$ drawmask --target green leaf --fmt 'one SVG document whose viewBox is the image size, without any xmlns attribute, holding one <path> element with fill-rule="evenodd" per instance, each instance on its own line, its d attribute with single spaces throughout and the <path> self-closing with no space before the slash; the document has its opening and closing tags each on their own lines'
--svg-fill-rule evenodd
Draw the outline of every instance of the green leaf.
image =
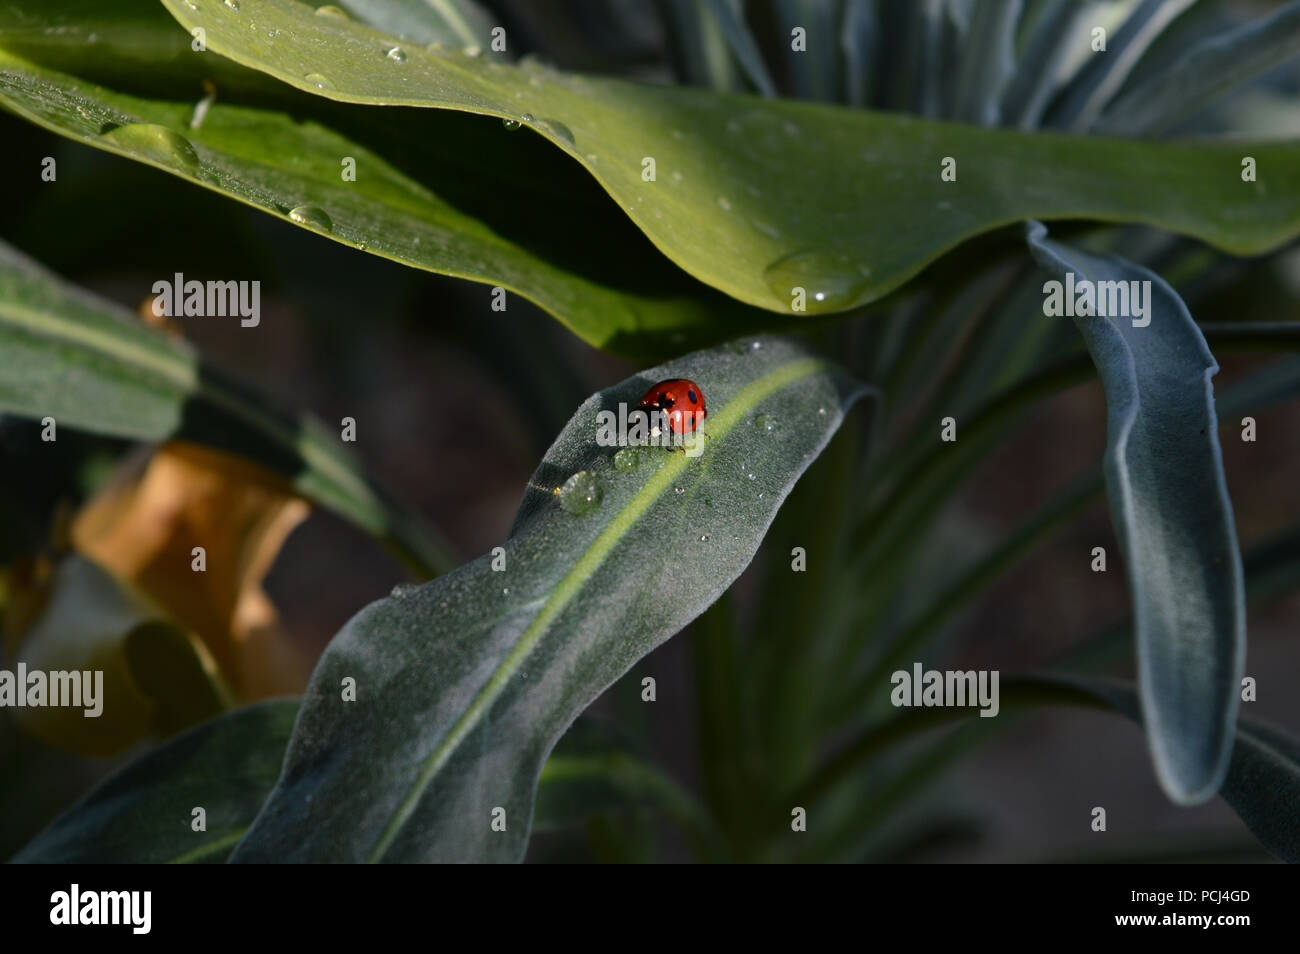
<svg viewBox="0 0 1300 954">
<path fill-rule="evenodd" d="M 37 418 L 52 417 L 60 425 L 144 441 L 186 440 L 245 456 L 290 479 L 300 494 L 344 516 L 390 545 L 398 555 L 426 575 L 451 567 L 447 548 L 416 516 L 366 480 L 358 466 L 324 425 L 313 419 L 276 410 L 266 399 L 203 359 L 191 345 L 149 327 L 126 310 L 64 282 L 12 248 L 0 243 L 0 410 Z"/>
<path fill-rule="evenodd" d="M 11 860 L 18 863 L 207 863 L 224 861 L 251 824 L 278 779 L 300 702 L 296 699 L 276 699 L 249 706 L 208 721 L 131 761 L 61 814 Z M 698 804 L 669 777 L 611 738 L 611 734 L 579 722 L 562 738 L 541 774 L 534 828 L 550 830 L 574 824 L 593 813 L 647 807 L 662 810 L 707 845 L 712 824 Z M 191 829 L 194 806 L 205 808 L 206 832 Z"/>
<path fill-rule="evenodd" d="M 0 106 L 62 136 L 155 167 L 347 245 L 413 266 L 502 287 L 533 300 L 589 343 L 621 354 L 662 356 L 728 339 L 773 324 L 775 316 L 744 306 L 691 278 L 656 251 L 588 175 L 538 137 L 482 118 L 443 111 L 386 111 L 357 109 L 305 94 L 211 54 L 190 52 L 185 32 L 154 2 L 115 0 L 126 15 L 122 23 L 104 22 L 101 3 L 88 12 L 86 0 L 18 0 L 0 7 Z M 205 92 L 201 80 L 210 80 L 217 92 L 196 129 L 192 123 Z M 356 160 L 356 181 L 342 179 L 344 157 Z M 153 50 L 157 58 L 142 76 L 141 60 Z"/>
<path fill-rule="evenodd" d="M 1207 37 L 1186 52 L 1166 70 L 1120 98 L 1103 115 L 1095 125 L 1096 131 L 1109 135 L 1131 135 L 1160 132 L 1173 127 L 1232 90 L 1300 54 L 1300 3 L 1293 3 L 1266 17 L 1246 23 L 1226 33 Z"/>
<path fill-rule="evenodd" d="M 1242 719 L 1235 726 L 1235 744 L 1231 746 L 1231 760 L 1219 793 L 1266 848 L 1284 861 L 1300 864 L 1300 831 L 1295 824 L 1296 805 L 1300 803 L 1300 740 L 1275 727 L 1254 719 Z M 1037 690 L 1042 692 L 1045 702 L 1097 700 L 1136 721 L 1143 722 L 1141 707 L 1133 687 L 1113 681 L 1067 675 L 1050 675 L 1018 678 L 1003 686 L 1004 697 L 1009 692 L 1014 704 L 1027 704 Z"/>
<path fill-rule="evenodd" d="M 1236 254 L 1272 249 L 1300 232 L 1300 143 L 1168 143 L 1121 141 L 974 128 L 841 108 L 571 75 L 544 68 L 516 68 L 458 54 L 411 48 L 400 63 L 384 55 L 392 40 L 363 26 L 319 16 L 293 0 L 269 0 L 237 10 L 207 2 L 196 12 L 179 0 L 163 1 L 185 29 L 204 28 L 209 49 L 319 96 L 353 103 L 419 106 L 472 112 L 524 123 L 584 166 L 659 249 L 698 279 L 748 304 L 789 314 L 795 288 L 806 290 L 808 312 L 835 312 L 878 299 L 970 236 L 1026 218 L 1077 218 L 1139 222 L 1197 237 Z M 353 209 L 329 210 L 335 226 L 359 237 L 364 223 Z M 1257 159 L 1262 181 L 1244 187 L 1238 174 L 1240 156 L 1248 153 Z M 945 155 L 959 159 L 957 182 L 943 181 L 937 173 Z M 656 181 L 641 178 L 645 157 L 656 159 Z"/>
<path fill-rule="evenodd" d="M 20 863 L 146 863 L 223 861 L 250 824 L 277 778 L 298 706 L 296 699 L 267 701 L 238 710 L 202 724 L 126 765 L 63 814 L 12 859 Z M 205 808 L 206 831 L 194 831 L 192 810 L 197 806 Z"/>
<path fill-rule="evenodd" d="M 587 399 L 557 439 L 530 481 L 510 536 L 498 551 L 418 589 L 403 590 L 362 610 L 331 642 L 313 676 L 281 781 L 235 856 L 235 860 L 518 860 L 524 850 L 538 772 L 557 737 L 606 686 L 711 604 L 750 561 L 785 494 L 839 425 L 844 410 L 863 390 L 831 366 L 782 339 L 766 338 L 694 354 L 643 372 Z M 707 398 L 703 451 L 696 456 L 663 447 L 623 448 L 616 465 L 614 449 L 597 445 L 598 412 L 634 404 L 652 382 L 685 375 L 700 385 Z M 341 701 L 341 685 L 355 679 L 357 702 Z M 491 830 L 495 808 L 505 809 L 506 831 Z"/>
<path fill-rule="evenodd" d="M 1242 566 L 1219 448 L 1211 378 L 1219 369 L 1193 319 L 1176 293 L 1156 274 L 1115 257 L 1099 258 L 1047 239 L 1045 227 L 1035 222 L 1027 232 L 1032 253 L 1043 268 L 1064 280 L 1071 272 L 1079 282 L 1150 282 L 1145 326 L 1137 328 L 1128 316 L 1074 318 L 1101 377 L 1108 410 L 1107 447 L 1104 468 L 1115 530 L 1124 554 L 1134 612 L 1139 681 L 1150 747 L 1161 784 L 1174 801 L 1191 805 L 1212 798 L 1227 772 L 1245 657 L 1245 616 Z"/>
</svg>

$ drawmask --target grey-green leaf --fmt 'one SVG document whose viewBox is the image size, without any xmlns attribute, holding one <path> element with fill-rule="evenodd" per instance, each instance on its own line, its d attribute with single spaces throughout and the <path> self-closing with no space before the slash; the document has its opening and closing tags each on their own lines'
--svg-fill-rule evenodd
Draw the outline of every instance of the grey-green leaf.
<svg viewBox="0 0 1300 954">
<path fill-rule="evenodd" d="M 191 345 L 149 327 L 126 310 L 64 282 L 21 253 L 0 242 L 0 410 L 41 419 L 49 415 L 62 425 L 138 440 L 184 439 L 245 456 L 288 478 L 301 494 L 349 519 L 381 539 L 416 570 L 429 576 L 454 566 L 447 546 L 420 518 L 371 484 L 322 423 L 310 417 L 282 412 L 221 369 L 204 360 Z"/>
<path fill-rule="evenodd" d="M 1300 53 L 1300 1 L 1278 10 L 1268 17 L 1250 21 L 1224 34 L 1210 36 L 1187 51 L 1165 71 L 1123 96 L 1108 109 L 1094 127 L 1097 132 L 1108 135 L 1132 135 L 1161 132 L 1171 128 L 1222 96 Z"/>
<path fill-rule="evenodd" d="M 1300 805 L 1300 740 L 1268 724 L 1253 719 L 1242 719 L 1237 724 L 1231 758 L 1220 793 L 1251 831 L 1270 852 L 1288 863 L 1300 863 L 1300 832 L 1294 823 Z M 1081 701 L 1095 699 L 1140 722 L 1144 721 L 1137 693 L 1128 685 L 1106 680 L 1054 674 L 1015 679 L 1004 686 L 1004 695 L 1021 696 L 1026 690 L 1043 692 L 1046 701 L 1072 701 L 1062 697 L 1062 692 Z"/>
<path fill-rule="evenodd" d="M 1196 0 L 1143 0 L 1119 28 L 1107 38 L 1105 50 L 1096 52 L 1071 83 L 1061 101 L 1049 113 L 1049 125 L 1063 127 L 1078 131 L 1088 129 L 1119 90 L 1150 46 L 1171 22 L 1184 12 Z"/>
<path fill-rule="evenodd" d="M 489 47 L 493 23 L 491 15 L 473 0 L 339 0 L 334 9 L 343 9 L 354 18 L 400 39 L 423 45 L 437 44 L 484 49 Z"/>
<path fill-rule="evenodd" d="M 310 683 L 281 780 L 232 860 L 514 861 L 524 850 L 539 771 L 556 738 L 593 699 L 642 656 L 663 642 L 712 603 L 750 561 L 787 492 L 839 425 L 843 412 L 864 391 L 833 366 L 780 338 L 761 338 L 690 355 L 645 371 L 587 399 L 558 437 L 528 485 L 514 528 L 499 550 L 416 590 L 400 590 L 360 611 L 330 643 Z M 600 412 L 635 406 L 650 384 L 678 376 L 694 380 L 706 394 L 705 444 L 697 456 L 665 447 L 615 448 L 597 444 Z M 355 680 L 356 702 L 343 701 L 344 680 Z"/>
<path fill-rule="evenodd" d="M 146 863 L 223 861 L 255 816 L 278 775 L 299 702 L 287 698 L 256 704 L 208 721 L 144 755 L 115 773 L 62 815 L 13 858 L 16 863 Z M 206 831 L 193 830 L 193 807 L 203 806 Z"/>
<path fill-rule="evenodd" d="M 777 91 L 751 31 L 743 19 L 743 15 L 734 0 L 708 0 L 709 6 L 722 31 L 733 54 L 744 69 L 751 82 L 764 96 L 773 97 L 777 95 Z"/>
<path fill-rule="evenodd" d="M 1036 261 L 1063 282 L 1108 282 L 1143 290 L 1145 318 L 1126 316 L 1138 311 L 1132 298 L 1127 309 L 1108 306 L 1112 317 L 1074 317 L 1101 377 L 1108 409 L 1107 447 L 1104 468 L 1115 530 L 1124 556 L 1134 610 L 1139 682 L 1149 741 L 1157 773 L 1167 794 L 1178 803 L 1195 804 L 1211 798 L 1222 784 L 1230 756 L 1245 656 L 1245 619 L 1243 573 L 1219 447 L 1211 377 L 1219 369 L 1199 329 L 1176 293 L 1156 274 L 1118 258 L 1094 256 L 1046 238 L 1046 227 L 1032 222 L 1028 237 Z"/>
</svg>

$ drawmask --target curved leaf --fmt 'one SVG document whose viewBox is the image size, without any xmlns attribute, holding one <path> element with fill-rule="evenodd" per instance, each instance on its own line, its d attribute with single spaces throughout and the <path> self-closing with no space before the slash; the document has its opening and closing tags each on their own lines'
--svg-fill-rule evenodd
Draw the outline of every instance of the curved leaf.
<svg viewBox="0 0 1300 954">
<path fill-rule="evenodd" d="M 773 315 L 750 308 L 694 280 L 657 252 L 584 172 L 537 137 L 481 118 L 442 111 L 379 111 L 352 108 L 301 93 L 220 57 L 190 51 L 185 34 L 154 0 L 114 0 L 125 19 L 116 25 L 78 0 L 18 0 L 0 7 L 0 105 L 61 136 L 153 166 L 347 245 L 413 266 L 502 287 L 531 299 L 591 344 L 630 356 L 679 354 L 689 341 L 698 348 L 773 324 Z M 196 128 L 194 121 L 206 87 L 217 91 Z M 343 159 L 355 159 L 355 182 L 342 179 Z M 293 210 L 314 207 L 325 211 L 325 218 Z"/>
<path fill-rule="evenodd" d="M 14 862 L 47 863 L 124 863 L 219 862 L 225 859 L 261 806 L 276 779 L 298 707 L 298 700 L 284 699 L 256 704 L 213 719 L 153 750 L 112 775 L 62 815 L 15 856 Z M 194 831 L 192 811 L 199 806 L 205 810 L 206 831 Z"/>
<path fill-rule="evenodd" d="M 1125 316 L 1074 318 L 1101 377 L 1109 413 L 1104 468 L 1116 534 L 1124 554 L 1134 610 L 1139 680 L 1149 742 L 1161 784 L 1173 800 L 1186 804 L 1206 801 L 1217 791 L 1227 770 L 1245 660 L 1245 616 L 1242 566 L 1221 459 L 1211 378 L 1219 369 L 1201 333 L 1178 295 L 1156 274 L 1118 258 L 1093 256 L 1046 238 L 1046 228 L 1034 222 L 1027 236 L 1036 261 L 1065 282 L 1072 272 L 1076 282 L 1148 282 L 1146 327 Z"/>
<path fill-rule="evenodd" d="M 284 413 L 202 358 L 190 344 L 149 327 L 125 309 L 69 285 L 14 249 L 0 243 L 0 410 L 37 418 L 52 417 L 58 424 L 139 440 L 181 439 L 226 450 L 251 459 L 290 480 L 298 492 L 349 519 L 391 545 L 397 554 L 425 574 L 451 568 L 447 548 L 419 519 L 369 483 L 332 434 L 316 419 Z"/>
<path fill-rule="evenodd" d="M 1300 800 L 1300 740 L 1264 722 L 1244 718 L 1235 725 L 1235 743 L 1220 793 L 1265 848 L 1289 863 L 1300 863 L 1300 832 L 1294 823 Z M 1009 706 L 1035 702 L 1081 702 L 1098 701 L 1139 722 L 1144 722 L 1136 691 L 1126 684 L 1108 680 L 1056 674 L 1010 679 L 1003 687 L 1004 698 L 1010 698 Z"/>
<path fill-rule="evenodd" d="M 528 486 L 511 534 L 499 550 L 421 588 L 400 591 L 362 610 L 330 643 L 313 677 L 278 786 L 232 860 L 518 860 L 525 845 L 538 773 L 557 737 L 606 686 L 711 604 L 748 564 L 788 490 L 838 426 L 843 412 L 863 391 L 833 367 L 780 339 L 769 338 L 691 355 L 642 373 L 587 399 L 551 447 Z M 624 448 L 616 466 L 614 449 L 597 445 L 598 412 L 632 405 L 655 380 L 685 376 L 697 381 L 707 395 L 706 440 L 698 457 L 663 447 Z M 341 701 L 341 687 L 355 679 L 356 703 Z M 584 471 L 588 476 L 568 485 L 569 476 Z"/>
<path fill-rule="evenodd" d="M 1026 218 L 1077 218 L 1140 222 L 1191 235 L 1233 252 L 1248 253 L 1275 247 L 1300 231 L 1300 143 L 1173 143 L 1106 140 L 975 128 L 825 106 L 577 76 L 543 68 L 516 68 L 456 53 L 410 48 L 400 62 L 387 55 L 391 40 L 365 26 L 314 15 L 310 7 L 288 0 L 270 0 L 235 11 L 223 4 L 205 3 L 193 11 L 181 0 L 162 0 L 185 29 L 203 28 L 209 49 L 324 98 L 375 105 L 405 105 L 474 112 L 526 124 L 583 164 L 663 253 L 706 283 L 754 306 L 789 313 L 795 288 L 806 289 L 808 312 L 834 312 L 878 299 L 966 238 Z M 1244 192 L 1237 172 L 1242 154 L 1254 155 L 1264 180 Z M 940 179 L 940 161 L 947 156 L 958 160 L 957 181 Z M 657 160 L 654 182 L 641 178 L 647 156 Z M 339 213 L 335 227 L 360 228 L 364 223 Z"/>
</svg>

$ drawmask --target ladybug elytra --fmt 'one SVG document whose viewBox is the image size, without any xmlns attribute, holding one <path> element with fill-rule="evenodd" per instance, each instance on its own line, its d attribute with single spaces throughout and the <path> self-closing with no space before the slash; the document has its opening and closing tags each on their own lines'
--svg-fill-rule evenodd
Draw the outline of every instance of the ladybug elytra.
<svg viewBox="0 0 1300 954">
<path fill-rule="evenodd" d="M 687 379 L 669 379 L 654 384 L 640 400 L 639 407 L 648 411 L 658 410 L 664 412 L 670 430 L 676 434 L 686 434 L 695 431 L 706 415 L 704 393 L 697 383 Z"/>
</svg>

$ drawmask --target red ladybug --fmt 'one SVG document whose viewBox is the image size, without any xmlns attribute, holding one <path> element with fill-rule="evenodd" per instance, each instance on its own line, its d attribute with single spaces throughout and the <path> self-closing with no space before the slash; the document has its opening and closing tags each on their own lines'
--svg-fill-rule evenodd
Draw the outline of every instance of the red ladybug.
<svg viewBox="0 0 1300 954">
<path fill-rule="evenodd" d="M 653 385 L 640 400 L 639 406 L 648 411 L 659 410 L 665 413 L 670 430 L 678 435 L 693 432 L 706 415 L 704 395 L 699 385 L 688 379 L 668 379 Z"/>
</svg>

